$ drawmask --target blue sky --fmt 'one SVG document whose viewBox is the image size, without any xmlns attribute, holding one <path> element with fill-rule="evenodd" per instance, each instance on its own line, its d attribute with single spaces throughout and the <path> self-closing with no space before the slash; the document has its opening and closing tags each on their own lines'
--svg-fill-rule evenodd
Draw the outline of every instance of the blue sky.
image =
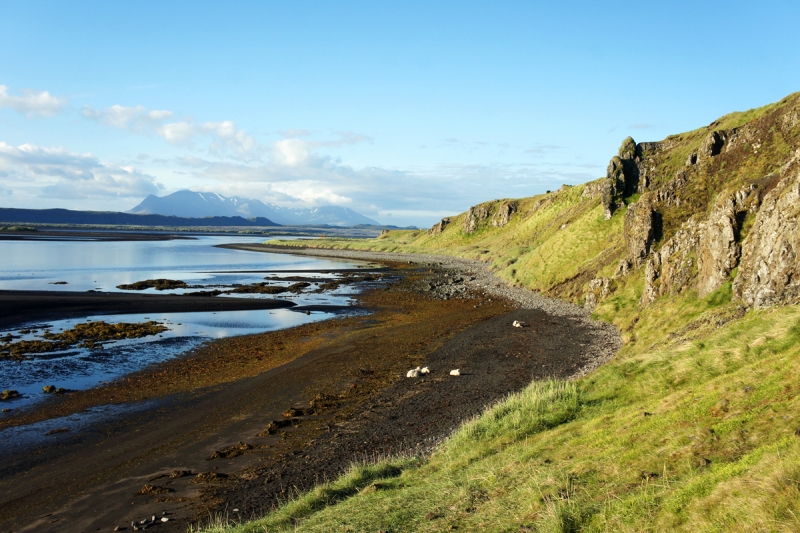
<svg viewBox="0 0 800 533">
<path fill-rule="evenodd" d="M 700 127 L 729 112 L 761 106 L 800 90 L 800 3 L 795 1 L 736 4 L 728 2 L 672 2 L 653 5 L 622 2 L 49 2 L 0 2 L 0 206 L 128 210 L 150 193 L 161 195 L 183 188 L 249 197 L 288 206 L 344 205 L 387 224 L 428 226 L 441 217 L 493 198 L 527 196 L 602 176 L 608 161 L 628 134 L 641 142 Z"/>
</svg>

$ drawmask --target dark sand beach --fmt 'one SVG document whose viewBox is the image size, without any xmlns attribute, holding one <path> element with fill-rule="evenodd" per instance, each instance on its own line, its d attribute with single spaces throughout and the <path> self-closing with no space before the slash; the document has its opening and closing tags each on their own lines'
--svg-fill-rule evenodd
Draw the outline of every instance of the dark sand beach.
<svg viewBox="0 0 800 533">
<path fill-rule="evenodd" d="M 293 302 L 277 299 L 217 298 L 207 296 L 135 294 L 116 292 L 18 291 L 0 291 L 0 329 L 12 327 L 29 321 L 44 321 L 93 315 L 136 314 L 162 312 L 231 311 L 287 308 L 296 306 Z"/>
<path fill-rule="evenodd" d="M 497 400 L 539 378 L 574 376 L 601 363 L 619 347 L 616 332 L 579 314 L 527 306 L 479 282 L 455 282 L 452 268 L 394 263 L 405 268 L 405 276 L 391 285 L 366 291 L 358 301 L 371 315 L 348 316 L 280 331 L 213 341 L 183 356 L 101 387 L 53 398 L 33 410 L 2 419 L 1 428 L 34 422 L 108 404 L 146 405 L 135 413 L 85 428 L 51 435 L 46 445 L 17 450 L 0 458 L 0 531 L 108 531 L 166 512 L 171 521 L 157 525 L 159 531 L 181 531 L 218 513 L 247 518 L 264 512 L 292 493 L 338 475 L 354 461 L 400 452 L 425 453 L 457 426 Z M 406 370 L 427 365 L 432 373 L 422 378 L 407 379 Z M 528 327 L 512 328 L 513 320 L 524 321 Z M 448 376 L 457 367 L 463 375 Z"/>
</svg>

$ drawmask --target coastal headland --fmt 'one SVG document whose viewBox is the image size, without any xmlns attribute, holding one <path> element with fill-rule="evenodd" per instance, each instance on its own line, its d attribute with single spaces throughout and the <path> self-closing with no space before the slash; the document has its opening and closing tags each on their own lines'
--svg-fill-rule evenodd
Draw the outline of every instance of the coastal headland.
<svg viewBox="0 0 800 533">
<path fill-rule="evenodd" d="M 203 523 L 216 514 L 249 519 L 325 479 L 335 478 L 352 463 L 407 452 L 423 455 L 460 425 L 510 393 L 526 387 L 532 379 L 565 378 L 581 375 L 610 358 L 621 344 L 615 327 L 591 320 L 583 309 L 497 281 L 482 263 L 442 257 L 292 249 L 291 253 L 323 255 L 384 262 L 398 274 L 394 281 L 359 294 L 359 307 L 367 311 L 280 331 L 213 341 L 177 358 L 97 388 L 54 397 L 30 410 L 2 418 L 0 429 L 60 426 L 34 444 L 9 448 L 0 460 L 0 529 L 18 531 L 111 530 L 154 515 L 170 519 L 158 525 L 160 531 L 185 531 L 188 524 Z M 138 408 L 85 427 L 73 426 L 70 417 L 110 406 Z M 419 366 L 429 366 L 431 373 L 419 378 L 406 378 L 406 371 Z M 253 251 L 279 251 L 263 245 L 235 245 Z M 217 302 L 229 299 L 201 297 L 202 301 Z M 188 298 L 164 296 L 165 301 Z M 458 368 L 461 376 L 448 374 Z"/>
</svg>

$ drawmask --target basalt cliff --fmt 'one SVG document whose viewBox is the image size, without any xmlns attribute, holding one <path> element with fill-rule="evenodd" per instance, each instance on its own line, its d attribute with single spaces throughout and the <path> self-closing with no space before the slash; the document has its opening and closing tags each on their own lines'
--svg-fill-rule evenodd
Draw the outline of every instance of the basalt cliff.
<svg viewBox="0 0 800 533">
<path fill-rule="evenodd" d="M 701 298 L 732 282 L 733 300 L 750 309 L 800 302 L 800 101 L 796 94 L 766 108 L 726 116 L 705 127 L 656 142 L 637 142 L 629 136 L 610 160 L 604 179 L 522 200 L 503 200 L 481 203 L 458 217 L 447 217 L 431 228 L 424 240 L 457 231 L 464 255 L 472 255 L 484 243 L 489 259 L 494 255 L 487 239 L 500 237 L 498 230 L 515 221 L 516 225 L 504 238 L 518 250 L 512 264 L 549 260 L 540 253 L 553 246 L 547 240 L 575 240 L 564 231 L 571 225 L 586 226 L 587 218 L 597 218 L 585 236 L 602 240 L 601 246 L 592 245 L 561 277 L 558 273 L 534 280 L 532 288 L 580 302 L 590 309 L 613 295 L 626 277 L 634 276 L 643 279 L 638 306 L 644 308 L 661 296 L 694 291 Z M 519 267 L 507 270 L 511 278 L 525 278 Z"/>
</svg>

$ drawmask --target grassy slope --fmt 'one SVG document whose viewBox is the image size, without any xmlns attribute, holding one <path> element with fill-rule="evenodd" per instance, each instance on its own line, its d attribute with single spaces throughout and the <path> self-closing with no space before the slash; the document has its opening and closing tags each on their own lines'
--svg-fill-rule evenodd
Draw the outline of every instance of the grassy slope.
<svg viewBox="0 0 800 533">
<path fill-rule="evenodd" d="M 462 428 L 427 461 L 403 457 L 356 467 L 343 478 L 304 495 L 264 519 L 238 527 L 235 531 L 442 531 L 452 526 L 462 531 L 731 531 L 800 531 L 800 438 L 794 434 L 799 427 L 800 307 L 793 306 L 750 312 L 717 328 L 717 320 L 740 316 L 739 307 L 731 302 L 730 283 L 701 300 L 693 290 L 660 299 L 642 311 L 638 306 L 643 286 L 641 271 L 615 282 L 613 294 L 599 305 L 595 314 L 620 326 L 627 342 L 615 359 L 588 377 L 573 383 L 536 383 Z M 472 236 L 461 232 L 462 214 L 439 237 L 423 232 L 393 232 L 375 241 L 324 241 L 326 247 L 449 254 L 485 260 L 506 280 L 578 302 L 587 281 L 598 275 L 610 275 L 623 252 L 622 211 L 604 222 L 598 199 L 582 199 L 583 185 L 519 201 L 519 213 L 502 229 L 485 224 Z M 777 139 L 773 150 L 728 169 L 732 186 L 772 170 L 786 149 Z M 762 119 L 788 100 L 761 109 L 722 117 L 710 129 L 723 129 Z M 700 144 L 708 128 L 681 135 L 681 143 L 661 163 L 682 162 Z M 715 176 L 700 176 L 701 187 Z M 670 213 L 677 220 L 686 215 Z"/>
</svg>

